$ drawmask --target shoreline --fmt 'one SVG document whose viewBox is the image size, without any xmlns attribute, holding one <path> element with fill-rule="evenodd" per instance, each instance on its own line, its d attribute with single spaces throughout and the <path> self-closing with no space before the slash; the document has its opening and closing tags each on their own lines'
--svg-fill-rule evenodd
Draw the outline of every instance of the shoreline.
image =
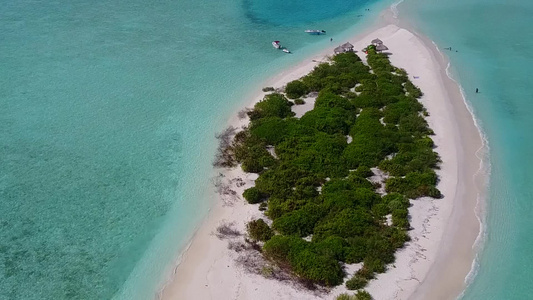
<svg viewBox="0 0 533 300">
<path fill-rule="evenodd" d="M 485 165 L 485 161 L 488 150 L 488 143 L 468 102 L 460 84 L 449 73 L 450 63 L 434 42 L 424 35 L 415 34 L 426 46 L 440 66 L 440 73 L 448 93 L 453 115 L 456 122 L 456 138 L 458 157 L 457 165 L 462 170 L 458 173 L 456 191 L 453 201 L 453 209 L 447 223 L 440 241 L 439 249 L 424 279 L 410 297 L 410 299 L 456 299 L 462 295 L 475 271 L 475 265 L 479 249 L 482 245 L 484 231 L 483 224 L 484 209 L 483 208 L 490 167 Z"/>
<path fill-rule="evenodd" d="M 410 280 L 417 281 L 411 289 L 400 288 L 401 292 L 382 299 L 456 299 L 461 295 L 473 276 L 477 255 L 483 239 L 483 208 L 490 167 L 485 165 L 486 154 L 488 150 L 487 141 L 469 104 L 459 83 L 449 73 L 450 61 L 432 40 L 420 34 L 405 20 L 397 18 L 394 12 L 386 12 L 383 17 L 389 22 L 407 30 L 416 38 L 421 45 L 420 50 L 425 51 L 436 68 L 435 80 L 440 81 L 442 95 L 446 96 L 442 103 L 449 109 L 448 116 L 442 115 L 446 109 L 440 110 L 427 102 L 432 95 L 428 95 L 429 91 L 435 92 L 435 87 L 424 87 L 424 83 L 414 80 L 414 84 L 421 88 L 425 95 L 420 102 L 431 112 L 427 120 L 436 134 L 433 138 L 443 162 L 437 173 L 441 181 L 438 186 L 445 195 L 443 199 L 428 201 L 440 204 L 436 209 L 447 209 L 452 211 L 440 211 L 433 216 L 423 219 L 419 227 L 414 230 L 422 228 L 417 243 L 408 243 L 406 249 L 418 243 L 421 251 L 412 250 L 411 258 L 416 260 L 422 258 L 428 262 L 425 266 L 420 265 L 411 269 L 419 276 L 413 276 Z M 455 144 L 457 174 L 455 190 L 445 191 L 443 180 L 452 180 L 451 176 L 444 175 L 446 162 L 454 161 L 453 152 L 449 153 L 449 159 L 444 158 L 442 147 L 450 144 L 452 137 Z M 415 76 L 410 67 L 401 65 L 401 59 L 392 55 L 390 59 L 392 64 L 406 69 L 411 76 Z M 401 256 L 407 255 L 402 248 L 397 254 L 397 259 Z M 452 200 L 451 207 L 440 201 Z M 435 221 L 440 222 L 443 228 L 434 225 Z M 453 128 L 446 128 L 445 123 L 451 124 Z M 441 126 L 442 133 L 436 129 Z M 437 227 L 433 233 L 431 227 Z M 392 273 L 388 270 L 384 275 Z M 416 206 L 419 200 L 414 200 Z M 409 234 L 413 236 L 413 230 Z M 446 121 L 447 116 L 450 120 Z"/>
<path fill-rule="evenodd" d="M 476 253 L 472 246 L 477 239 L 480 226 L 475 214 L 478 198 L 472 199 L 474 177 L 480 170 L 475 168 L 476 154 L 483 146 L 482 139 L 469 110 L 461 95 L 459 86 L 446 73 L 446 60 L 428 38 L 419 35 L 407 26 L 399 26 L 400 20 L 391 18 L 392 11 L 390 7 L 382 15 L 379 22 L 364 32 L 347 40 L 361 50 L 373 38 L 379 37 L 388 45 L 392 53 L 390 60 L 393 65 L 406 69 L 414 84 L 421 88 L 425 95 L 420 101 L 431 115 L 426 119 L 436 135 L 432 137 L 442 160 L 441 169 L 437 171 L 440 181 L 438 186 L 445 196 L 443 199 L 420 199 L 411 201 L 413 205 L 409 210 L 413 229 L 409 233 L 413 240 L 396 252 L 396 262 L 387 271 L 371 281 L 366 289 L 377 299 L 448 299 L 455 298 L 465 287 L 464 278 L 469 274 Z M 238 197 L 227 195 L 214 203 L 206 218 L 198 227 L 193 238 L 179 257 L 171 279 L 166 284 L 158 295 L 158 299 L 209 299 L 213 298 L 258 299 L 315 299 L 332 298 L 347 290 L 342 284 L 324 296 L 302 291 L 289 284 L 246 273 L 235 262 L 239 255 L 227 249 L 227 240 L 220 240 L 213 234 L 222 221 L 235 222 L 235 229 L 244 232 L 245 221 L 262 216 L 258 209 L 239 198 L 243 190 L 252 186 L 256 174 L 247 174 L 237 168 L 230 170 L 214 170 L 223 174 L 218 180 L 232 186 Z M 326 54 L 332 54 L 334 45 L 288 70 L 281 72 L 263 85 L 277 88 L 310 72 Z M 234 116 L 228 124 L 237 128 L 246 124 L 246 120 Z M 261 99 L 265 93 L 259 93 L 251 105 Z M 242 178 L 244 185 L 239 185 L 235 178 Z M 463 215 L 461 208 L 473 214 Z M 452 252 L 451 240 L 459 245 L 454 247 Z M 481 183 L 477 181 L 478 190 Z M 439 100 L 433 103 L 430 99 Z"/>
</svg>

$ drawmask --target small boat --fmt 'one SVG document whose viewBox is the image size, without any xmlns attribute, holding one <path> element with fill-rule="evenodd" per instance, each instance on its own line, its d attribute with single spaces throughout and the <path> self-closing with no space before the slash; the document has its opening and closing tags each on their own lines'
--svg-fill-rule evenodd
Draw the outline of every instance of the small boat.
<svg viewBox="0 0 533 300">
<path fill-rule="evenodd" d="M 290 50 L 289 50 L 285 48 L 283 48 L 282 51 L 286 53 L 291 53 Z"/>
<path fill-rule="evenodd" d="M 317 35 L 326 34 L 326 31 L 324 30 L 305 30 L 305 32 L 311 35 Z"/>
<path fill-rule="evenodd" d="M 272 44 L 274 48 L 279 49 L 281 48 L 280 41 L 273 41 Z"/>
</svg>

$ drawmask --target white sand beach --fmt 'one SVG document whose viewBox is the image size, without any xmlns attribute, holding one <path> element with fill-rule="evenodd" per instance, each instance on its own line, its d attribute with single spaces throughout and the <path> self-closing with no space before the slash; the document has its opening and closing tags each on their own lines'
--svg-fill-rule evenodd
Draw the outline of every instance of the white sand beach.
<svg viewBox="0 0 533 300">
<path fill-rule="evenodd" d="M 438 173 L 440 180 L 438 187 L 445 198 L 411 200 L 412 206 L 409 210 L 412 229 L 409 233 L 412 240 L 396 253 L 396 262 L 388 267 L 387 271 L 371 281 L 366 289 L 376 299 L 455 299 L 463 289 L 475 255 L 474 242 L 481 228 L 475 214 L 482 178 L 475 177 L 480 167 L 480 160 L 475 154 L 482 146 L 482 140 L 462 97 L 458 85 L 446 76 L 447 61 L 429 40 L 401 27 L 387 15 L 377 28 L 347 40 L 354 45 L 356 50 L 361 50 L 377 37 L 389 48 L 391 64 L 407 71 L 413 83 L 422 89 L 424 95 L 421 100 L 429 113 L 428 122 L 436 134 L 433 138 L 437 151 L 443 162 Z M 260 275 L 246 272 L 242 265 L 246 251 L 239 252 L 227 248 L 230 240 L 217 238 L 216 229 L 222 224 L 227 224 L 241 233 L 245 233 L 245 224 L 252 219 L 263 216 L 256 205 L 249 205 L 241 197 L 243 191 L 252 186 L 257 175 L 243 173 L 240 169 L 222 170 L 216 181 L 227 185 L 237 193 L 220 196 L 208 217 L 199 228 L 186 251 L 182 255 L 171 279 L 162 289 L 157 298 L 167 300 L 206 299 L 334 299 L 336 295 L 347 291 L 342 284 L 328 293 L 315 293 L 303 290 L 286 281 L 267 279 Z M 263 85 L 278 88 L 309 73 L 319 61 L 325 60 L 325 55 L 332 54 L 335 46 L 278 75 Z M 239 128 L 247 123 L 247 119 L 239 119 L 236 115 L 229 125 Z M 312 101 L 308 101 L 306 106 L 297 106 L 299 116 L 312 107 Z M 254 101 L 260 100 L 265 93 L 260 93 Z M 358 52 L 359 56 L 364 59 L 364 53 Z M 234 237 L 235 242 L 243 237 Z"/>
</svg>

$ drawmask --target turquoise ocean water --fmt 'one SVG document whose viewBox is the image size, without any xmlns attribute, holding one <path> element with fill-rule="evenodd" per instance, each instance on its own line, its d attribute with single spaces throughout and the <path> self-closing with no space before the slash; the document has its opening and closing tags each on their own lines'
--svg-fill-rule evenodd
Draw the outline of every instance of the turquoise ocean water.
<svg viewBox="0 0 533 300">
<path fill-rule="evenodd" d="M 485 231 L 482 240 L 482 248 L 463 299 L 533 299 L 533 220 L 533 176 L 531 172 L 533 168 L 533 82 L 530 77 L 533 66 L 533 2 L 526 0 L 450 0 L 446 1 L 430 0 L 405 0 L 399 7 L 401 15 L 408 16 L 417 28 L 436 42 L 442 48 L 451 46 L 453 51 L 442 50 L 450 59 L 452 65 L 451 74 L 460 82 L 488 140 L 490 151 L 489 159 L 491 172 L 487 197 L 485 204 L 484 225 Z M 480 90 L 480 94 L 475 93 L 476 88 Z"/>
<path fill-rule="evenodd" d="M 157 2 L 0 0 L 0 299 L 150 299 L 176 257 L 211 204 L 211 158 L 217 145 L 213 135 L 224 127 L 230 115 L 250 101 L 245 96 L 262 87 L 262 81 L 330 44 L 330 36 L 340 42 L 349 30 L 362 30 L 389 1 L 379 0 L 306 1 L 226 0 L 219 1 L 191 0 Z M 533 14 L 533 3 L 523 0 L 406 0 L 399 6 L 401 14 L 411 17 L 415 26 L 442 47 L 452 47 L 460 52 L 446 52 L 452 63 L 452 75 L 460 81 L 489 141 L 491 174 L 485 221 L 486 233 L 473 280 L 463 299 L 528 299 L 532 293 L 533 239 L 530 232 L 533 228 L 532 175 L 528 172 L 533 149 L 532 129 L 533 91 L 528 75 L 533 68 L 533 33 L 530 18 Z M 286 56 L 270 47 L 271 40 L 279 40 L 295 53 Z M 316 38 L 302 33 L 307 28 L 327 29 L 328 35 Z"/>
<path fill-rule="evenodd" d="M 211 162 L 216 146 L 215 133 L 223 128 L 229 117 L 250 101 L 244 96 L 262 87 L 261 82 L 330 44 L 330 36 L 340 42 L 348 27 L 360 31 L 385 4 L 376 0 L 308 1 L 261 0 L 101 1 L 0 0 L 0 299 L 151 299 L 174 260 L 210 207 L 213 196 L 210 180 L 212 173 Z M 280 40 L 295 54 L 285 55 L 271 46 L 271 40 Z M 307 36 L 303 29 L 327 29 L 327 36 Z"/>
</svg>

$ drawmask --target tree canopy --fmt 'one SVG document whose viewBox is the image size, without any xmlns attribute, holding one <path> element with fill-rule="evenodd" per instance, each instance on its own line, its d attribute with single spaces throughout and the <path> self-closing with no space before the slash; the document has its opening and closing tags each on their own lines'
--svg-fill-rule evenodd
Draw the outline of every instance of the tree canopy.
<svg viewBox="0 0 533 300">
<path fill-rule="evenodd" d="M 440 197 L 435 170 L 440 162 L 438 156 L 433 150 L 432 132 L 424 118 L 425 109 L 417 100 L 423 93 L 409 81 L 406 72 L 392 66 L 386 55 L 369 50 L 367 67 L 355 53 L 344 53 L 334 56 L 330 63 L 322 63 L 305 77 L 287 84 L 286 93 L 289 98 L 298 98 L 310 92 L 319 92 L 314 108 L 299 119 L 291 111 L 291 102 L 282 94 L 274 92 L 268 95 L 249 112 L 250 126 L 236 136 L 232 145 L 235 158 L 246 172 L 254 172 L 259 174 L 255 187 L 246 190 L 244 196 L 250 203 L 266 202 L 265 216 L 272 220 L 271 229 L 262 219 L 251 222 L 248 228 L 254 240 L 264 241 L 263 252 L 268 259 L 290 268 L 294 274 L 317 284 L 332 286 L 342 283 L 345 275 L 340 264 L 363 262 L 363 266 L 347 284 L 349 288 L 360 289 L 378 273 L 385 271 L 385 265 L 394 262 L 394 252 L 408 240 L 409 219 L 408 214 L 409 200 L 424 196 Z M 377 186 L 368 179 L 373 174 L 371 168 L 379 168 L 391 176 L 385 183 L 386 196 L 376 193 Z M 391 214 L 392 225 L 387 224 L 385 216 Z M 268 147 L 274 147 L 275 156 L 268 151 Z M 349 144 L 347 134 L 352 138 Z"/>
</svg>

